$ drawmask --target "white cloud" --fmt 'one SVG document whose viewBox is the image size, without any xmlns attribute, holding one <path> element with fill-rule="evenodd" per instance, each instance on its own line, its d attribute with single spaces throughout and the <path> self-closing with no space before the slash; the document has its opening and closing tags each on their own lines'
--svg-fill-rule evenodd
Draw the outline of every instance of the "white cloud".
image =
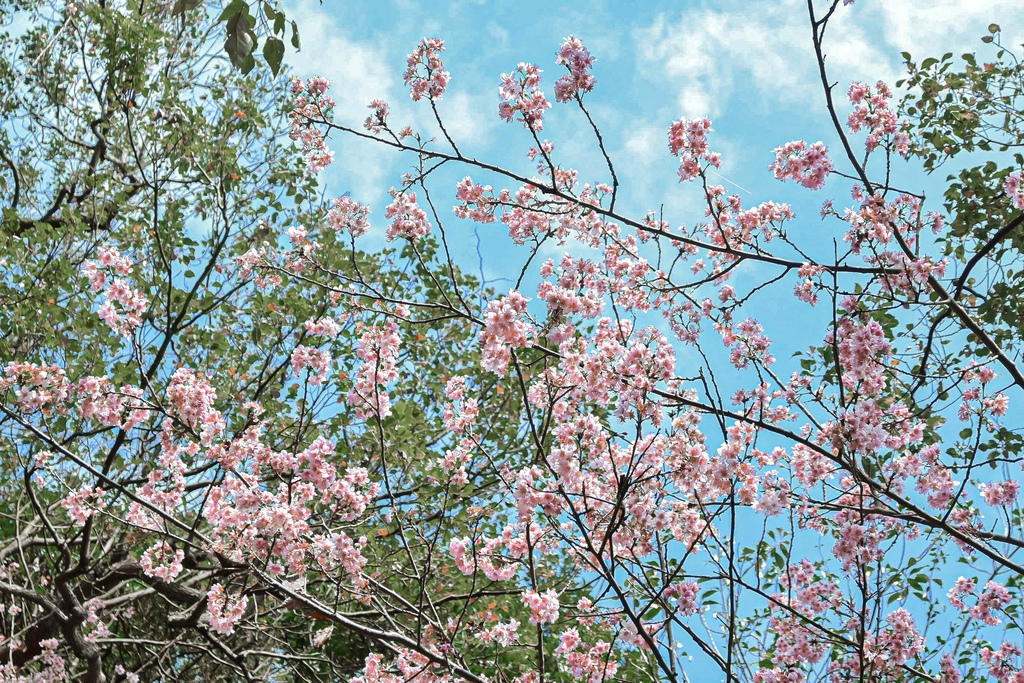
<svg viewBox="0 0 1024 683">
<path fill-rule="evenodd" d="M 689 9 L 676 16 L 661 14 L 651 26 L 635 31 L 640 68 L 649 79 L 676 90 L 679 113 L 687 117 L 719 115 L 729 108 L 731 100 L 751 89 L 759 95 L 763 108 L 773 111 L 821 104 L 821 88 L 811 42 L 811 31 L 804 3 L 794 0 L 786 0 L 769 6 L 759 5 L 755 12 L 748 3 L 730 3 L 723 9 Z M 900 74 L 898 51 L 881 37 L 878 17 L 855 12 L 857 8 L 841 7 L 830 23 L 825 42 L 826 61 L 831 79 L 842 84 L 855 80 L 892 80 Z M 880 3 L 883 8 L 907 3 Z"/>
</svg>

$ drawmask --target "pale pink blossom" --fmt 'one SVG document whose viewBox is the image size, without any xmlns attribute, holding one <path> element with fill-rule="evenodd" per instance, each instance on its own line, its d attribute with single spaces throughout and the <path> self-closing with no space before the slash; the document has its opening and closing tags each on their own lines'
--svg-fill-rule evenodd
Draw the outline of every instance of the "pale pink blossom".
<svg viewBox="0 0 1024 683">
<path fill-rule="evenodd" d="M 450 74 L 445 69 L 439 54 L 445 50 L 443 41 L 437 38 L 425 38 L 420 43 L 407 57 L 407 69 L 404 75 L 404 82 L 411 87 L 410 93 L 413 100 L 418 101 L 425 96 L 429 99 L 440 99 L 450 81 Z"/>
</svg>

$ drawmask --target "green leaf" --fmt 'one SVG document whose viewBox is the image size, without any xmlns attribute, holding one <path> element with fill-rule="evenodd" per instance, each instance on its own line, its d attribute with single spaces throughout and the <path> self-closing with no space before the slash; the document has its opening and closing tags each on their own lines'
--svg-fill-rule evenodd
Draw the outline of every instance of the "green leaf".
<svg viewBox="0 0 1024 683">
<path fill-rule="evenodd" d="M 296 50 L 300 49 L 300 43 L 297 23 L 293 20 L 291 21 L 292 31 L 291 44 Z"/>
<path fill-rule="evenodd" d="M 224 9 L 216 21 L 220 22 L 230 19 L 244 10 L 247 10 L 248 6 L 244 0 L 232 0 Z"/>
<path fill-rule="evenodd" d="M 285 50 L 283 41 L 275 37 L 268 37 L 265 42 L 262 54 L 276 77 L 279 73 Z"/>
<path fill-rule="evenodd" d="M 170 12 L 175 15 L 181 15 L 188 11 L 196 8 L 200 6 L 202 0 L 176 0 Z"/>
<path fill-rule="evenodd" d="M 234 66 L 246 74 L 253 67 L 248 62 L 255 62 L 252 58 L 252 52 L 255 45 L 251 31 L 251 25 L 247 14 L 241 12 L 232 16 L 227 23 L 227 38 L 224 48 Z"/>
</svg>

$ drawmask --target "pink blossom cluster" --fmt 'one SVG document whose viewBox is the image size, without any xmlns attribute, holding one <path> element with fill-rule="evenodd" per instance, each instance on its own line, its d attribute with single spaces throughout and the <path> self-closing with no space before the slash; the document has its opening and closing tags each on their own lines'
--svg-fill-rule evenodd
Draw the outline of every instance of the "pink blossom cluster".
<svg viewBox="0 0 1024 683">
<path fill-rule="evenodd" d="M 1015 171 L 1007 176 L 1003 186 L 1004 192 L 1016 209 L 1024 212 L 1024 172 L 1020 171 Z"/>
<path fill-rule="evenodd" d="M 497 203 L 493 194 L 493 187 L 489 185 L 476 185 L 470 177 L 466 176 L 456 185 L 456 199 L 459 203 L 454 206 L 453 211 L 459 218 L 466 219 L 479 223 L 493 223 L 495 219 L 495 210 Z M 505 196 L 500 201 L 509 201 L 511 198 L 505 190 Z"/>
<path fill-rule="evenodd" d="M 77 405 L 80 415 L 85 419 L 95 419 L 102 424 L 129 430 L 146 421 L 150 415 L 150 411 L 144 407 L 142 390 L 129 385 L 122 386 L 120 390 L 116 390 L 108 378 L 90 376 L 82 379 L 74 386 L 77 397 Z"/>
<path fill-rule="evenodd" d="M 48 638 L 39 641 L 40 653 L 31 659 L 30 663 L 34 665 L 39 664 L 39 671 L 31 671 L 28 661 L 17 667 L 12 660 L 0 664 L 0 679 L 6 683 L 65 683 L 70 680 L 66 661 L 59 653 L 60 642 L 55 638 Z M 0 635 L 0 644 L 4 639 Z M 12 644 L 18 644 L 16 639 Z"/>
<path fill-rule="evenodd" d="M 132 273 L 132 261 L 119 253 L 116 249 L 100 246 L 97 251 L 98 257 L 96 261 L 86 260 L 81 267 L 82 273 L 89 279 L 92 292 L 103 291 L 105 300 L 98 310 L 99 317 L 115 332 L 123 336 L 130 336 L 132 330 L 140 325 L 148 301 L 140 290 L 132 289 L 125 279 L 114 277 L 110 281 L 107 276 L 112 274 L 125 275 Z"/>
<path fill-rule="evenodd" d="M 393 220 L 386 232 L 386 237 L 389 242 L 401 237 L 414 241 L 426 236 L 431 230 L 426 212 L 417 203 L 416 194 L 412 192 L 400 192 L 391 187 L 392 202 L 385 209 L 385 218 Z"/>
<path fill-rule="evenodd" d="M 700 589 L 699 585 L 694 581 L 682 581 L 671 585 L 663 591 L 663 597 L 670 600 L 674 600 L 676 608 L 680 614 L 687 616 L 696 614 L 699 610 L 700 606 L 698 600 Z"/>
<path fill-rule="evenodd" d="M 520 62 L 514 72 L 501 74 L 499 114 L 504 121 L 510 122 L 516 117 L 527 128 L 533 131 L 543 130 L 543 115 L 550 105 L 539 86 L 542 72 L 536 65 Z"/>
<path fill-rule="evenodd" d="M 557 269 L 553 260 L 548 260 L 541 266 L 540 273 L 544 279 L 538 286 L 538 297 L 546 303 L 549 311 L 549 318 L 565 316 L 581 316 L 585 318 L 599 318 L 604 305 L 603 296 L 607 291 L 607 281 L 602 275 L 598 263 L 581 258 L 577 259 L 569 254 L 564 254 Z M 559 330 L 555 329 L 550 334 L 557 334 Z M 642 267 L 646 272 L 646 261 Z"/>
<path fill-rule="evenodd" d="M 184 551 L 180 549 L 172 549 L 170 545 L 164 541 L 159 541 L 144 552 L 139 561 L 144 573 L 148 576 L 169 582 L 174 580 L 183 570 L 182 562 L 184 558 Z"/>
<path fill-rule="evenodd" d="M 339 232 L 346 229 L 354 238 L 365 234 L 370 226 L 367 216 L 371 213 L 369 207 L 346 196 L 342 196 L 333 200 L 333 205 L 328 214 L 328 221 L 332 228 Z"/>
<path fill-rule="evenodd" d="M 218 633 L 225 635 L 233 633 L 235 624 L 243 617 L 248 605 L 248 597 L 244 595 L 233 599 L 229 597 L 223 585 L 217 583 L 209 590 L 207 596 L 207 606 L 211 628 Z"/>
<path fill-rule="evenodd" d="M 184 446 L 176 442 L 177 431 L 173 420 L 169 417 L 163 421 L 160 436 L 160 453 L 155 466 L 149 473 L 145 484 L 135 491 L 137 497 L 159 511 L 169 514 L 177 508 L 183 500 L 186 487 L 185 473 L 188 467 L 183 457 L 193 458 L 201 449 L 198 443 L 190 441 Z M 140 528 L 152 531 L 159 531 L 163 529 L 163 522 L 158 516 L 138 502 L 133 502 L 129 508 L 128 521 Z M 201 418 L 197 423 L 203 423 Z M 211 424 L 217 421 L 212 419 Z"/>
<path fill-rule="evenodd" d="M 83 524 L 98 511 L 105 509 L 106 503 L 102 498 L 104 490 L 98 487 L 94 489 L 90 486 L 85 486 L 72 492 L 59 502 L 61 507 L 65 509 L 70 517 L 78 523 Z"/>
<path fill-rule="evenodd" d="M 800 300 L 815 306 L 818 301 L 817 289 L 813 278 L 818 276 L 825 270 L 821 267 L 809 263 L 805 263 L 798 269 L 798 276 L 803 279 L 794 286 L 794 294 Z"/>
<path fill-rule="evenodd" d="M 171 413 L 182 421 L 187 428 L 200 431 L 202 445 L 208 445 L 223 432 L 225 425 L 223 414 L 212 407 L 216 399 L 216 393 L 207 379 L 194 371 L 180 367 L 172 376 L 167 391 L 167 397 L 171 404 Z"/>
<path fill-rule="evenodd" d="M 874 396 L 882 392 L 887 382 L 885 369 L 893 350 L 885 337 L 885 332 L 880 324 L 873 320 L 863 323 L 853 316 L 846 315 L 839 318 L 837 330 L 830 331 L 825 340 L 828 344 L 838 339 L 839 355 L 842 371 L 843 387 L 850 392 L 856 390 L 861 396 Z"/>
<path fill-rule="evenodd" d="M 445 392 L 451 403 L 446 403 L 443 412 L 443 422 L 447 431 L 456 434 L 460 434 L 475 423 L 479 410 L 478 401 L 473 398 L 464 397 L 465 387 L 465 378 L 461 376 L 454 376 L 446 383 Z"/>
<path fill-rule="evenodd" d="M 366 562 L 360 551 L 366 544 L 365 537 L 354 541 L 342 532 L 312 534 L 310 519 L 317 504 L 325 506 L 338 522 L 354 522 L 378 493 L 380 486 L 370 481 L 365 468 L 349 468 L 342 477 L 331 462 L 335 457 L 334 444 L 320 437 L 299 453 L 273 451 L 259 441 L 263 425 L 255 425 L 229 444 L 210 449 L 209 457 L 226 465 L 232 470 L 221 485 L 211 489 L 203 510 L 204 517 L 213 525 L 216 538 L 212 549 L 240 561 L 255 560 L 265 564 L 270 575 L 280 576 L 287 572 L 302 574 L 313 567 L 326 572 L 342 566 L 357 587 L 366 584 L 361 574 Z"/>
<path fill-rule="evenodd" d="M 3 373 L 0 377 L 0 393 L 14 389 L 14 401 L 19 411 L 28 414 L 40 411 L 48 412 L 53 408 L 60 412 L 66 410 L 66 404 L 71 398 L 73 389 L 63 369 L 55 365 L 49 365 L 11 361 L 5 365 Z"/>
<path fill-rule="evenodd" d="M 891 136 L 893 150 L 901 156 L 908 157 L 910 152 L 910 139 L 906 129 L 906 123 L 901 125 L 897 118 L 896 111 L 890 108 L 889 101 L 893 94 L 889 86 L 882 81 L 878 81 L 873 92 L 870 86 L 861 82 L 853 82 L 848 91 L 848 99 L 856 106 L 847 119 L 850 132 L 857 132 L 865 128 L 868 132 L 866 147 L 869 152 L 876 149 L 884 137 Z"/>
<path fill-rule="evenodd" d="M 1007 481 L 987 483 L 980 484 L 979 489 L 985 502 L 990 505 L 1000 507 L 1012 505 L 1016 500 L 1018 496 L 1020 488 L 1020 482 L 1012 479 Z"/>
<path fill-rule="evenodd" d="M 445 49 L 443 40 L 436 38 L 424 38 L 416 48 L 407 56 L 407 69 L 404 75 L 404 82 L 411 87 L 411 96 L 414 101 L 418 101 L 425 96 L 431 99 L 440 99 L 450 81 L 450 74 L 445 69 L 440 55 Z"/>
<path fill-rule="evenodd" d="M 960 406 L 958 412 L 959 419 L 963 421 L 970 421 L 973 415 L 977 415 L 984 420 L 990 415 L 994 417 L 1004 417 L 1009 406 L 1009 398 L 1004 392 L 997 392 L 989 396 L 983 396 L 982 388 L 977 386 L 969 386 L 962 394 L 963 401 Z M 982 366 L 973 366 L 962 374 L 969 385 L 979 382 L 983 385 L 995 378 L 995 373 L 989 368 Z M 987 425 L 990 430 L 994 428 L 994 424 L 990 420 Z"/>
<path fill-rule="evenodd" d="M 833 171 L 833 166 L 828 154 L 828 148 L 820 141 L 809 145 L 805 142 L 799 140 L 790 142 L 774 149 L 775 160 L 769 167 L 773 172 L 776 179 L 783 180 L 791 179 L 814 191 L 822 188 L 829 174 Z"/>
<path fill-rule="evenodd" d="M 749 366 L 750 361 L 756 361 L 767 367 L 775 362 L 775 358 L 768 351 L 772 342 L 763 332 L 763 326 L 752 318 L 748 318 L 736 325 L 718 326 L 724 343 L 730 349 L 730 360 L 736 368 L 743 369 Z"/>
<path fill-rule="evenodd" d="M 506 623 L 501 623 L 487 629 L 484 629 L 476 633 L 475 637 L 485 644 L 494 643 L 504 647 L 508 647 L 518 642 L 519 638 L 518 629 L 519 623 L 516 619 L 511 619 Z"/>
<path fill-rule="evenodd" d="M 291 358 L 291 366 L 294 373 L 299 376 L 306 369 L 310 370 L 309 379 L 309 385 L 320 386 L 326 381 L 332 357 L 329 351 L 308 346 L 300 345 L 293 350 Z"/>
<path fill-rule="evenodd" d="M 587 683 L 602 683 L 609 680 L 615 680 L 619 662 L 618 658 L 611 652 L 611 645 L 604 641 L 599 641 L 590 645 L 580 643 L 583 647 L 576 646 L 573 650 L 564 652 L 565 667 L 574 680 Z"/>
<path fill-rule="evenodd" d="M 556 81 L 554 88 L 556 101 L 562 103 L 567 102 L 578 96 L 592 91 L 596 81 L 590 70 L 595 59 L 579 39 L 570 34 L 565 40 L 557 53 L 556 63 L 567 66 L 569 73 L 562 76 Z"/>
<path fill-rule="evenodd" d="M 515 577 L 521 566 L 516 560 L 526 554 L 527 546 L 524 539 L 514 534 L 511 524 L 503 530 L 502 536 L 494 538 L 480 537 L 475 541 L 467 537 L 453 538 L 449 543 L 449 552 L 459 570 L 467 576 L 479 571 L 492 581 L 507 581 Z M 540 534 L 539 526 L 531 525 L 532 532 L 536 535 Z M 509 551 L 509 555 L 502 555 L 499 551 L 505 546 Z"/>
<path fill-rule="evenodd" d="M 705 162 L 717 168 L 721 166 L 721 158 L 719 153 L 710 151 L 706 135 L 712 131 L 710 119 L 704 118 L 691 120 L 683 119 L 674 122 L 668 130 L 669 148 L 672 154 L 680 157 L 679 177 L 681 182 L 689 181 L 697 177 L 701 172 L 701 161 Z"/>
<path fill-rule="evenodd" d="M 352 389 L 348 393 L 347 399 L 359 419 L 368 419 L 373 416 L 382 419 L 391 414 L 391 401 L 386 389 L 387 385 L 397 380 L 399 376 L 397 363 L 401 340 L 398 334 L 398 326 L 393 320 L 389 320 L 381 327 L 360 324 L 359 329 L 360 336 L 356 352 L 362 363 L 356 373 L 356 379 Z"/>
<path fill-rule="evenodd" d="M 235 258 L 234 263 L 239 269 L 239 277 L 246 279 L 256 273 L 253 282 L 260 290 L 281 284 L 282 278 L 278 274 L 258 268 L 267 260 L 268 252 L 267 247 L 251 248 L 251 249 L 242 255 Z"/>
<path fill-rule="evenodd" d="M 340 332 L 340 327 L 335 319 L 331 317 L 323 317 L 319 319 L 313 319 L 307 320 L 304 324 L 307 333 L 313 336 L 320 336 L 329 339 L 335 339 Z"/>
<path fill-rule="evenodd" d="M 386 101 L 379 99 L 375 99 L 366 107 L 372 110 L 371 114 L 364 120 L 364 128 L 372 133 L 380 133 L 387 128 L 387 118 L 390 112 L 390 108 Z"/>
<path fill-rule="evenodd" d="M 988 673 L 992 678 L 1000 683 L 1022 683 L 1024 679 L 1024 670 L 1021 669 L 1020 658 L 1024 653 L 1020 646 L 1005 640 L 996 651 L 984 646 L 980 651 L 981 659 L 988 669 Z"/>
<path fill-rule="evenodd" d="M 985 584 L 985 589 L 978 598 L 977 604 L 970 608 L 971 617 L 990 626 L 998 626 L 1002 621 L 991 612 L 996 611 L 1002 611 L 1013 599 L 1009 591 L 1005 586 L 994 581 Z M 957 580 L 946 596 L 952 606 L 962 610 L 969 609 L 962 598 L 967 595 L 974 595 L 977 585 L 973 580 L 962 577 Z"/>
<path fill-rule="evenodd" d="M 530 623 L 537 624 L 549 624 L 557 621 L 559 613 L 559 598 L 557 593 L 550 589 L 541 594 L 534 590 L 525 591 L 521 597 L 523 604 L 531 610 Z"/>
<path fill-rule="evenodd" d="M 307 162 L 307 167 L 310 173 L 318 173 L 331 164 L 335 153 L 328 149 L 323 132 L 314 124 L 327 118 L 335 105 L 334 99 L 326 95 L 330 82 L 325 78 L 315 75 L 305 81 L 295 76 L 291 82 L 291 92 L 295 96 L 289 116 L 291 125 L 290 138 L 301 142 L 303 155 Z"/>
<path fill-rule="evenodd" d="M 506 374 L 510 363 L 512 350 L 526 348 L 532 344 L 535 333 L 535 327 L 524 319 L 529 299 L 516 290 L 510 290 L 509 294 L 503 298 L 494 300 L 489 303 L 486 311 L 484 329 L 481 333 L 482 357 L 481 364 L 485 369 L 500 375 Z"/>
</svg>

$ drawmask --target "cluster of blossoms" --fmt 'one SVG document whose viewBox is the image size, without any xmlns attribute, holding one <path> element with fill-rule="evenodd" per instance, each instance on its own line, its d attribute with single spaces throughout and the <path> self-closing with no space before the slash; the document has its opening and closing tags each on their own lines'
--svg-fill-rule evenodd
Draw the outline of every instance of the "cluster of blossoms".
<svg viewBox="0 0 1024 683">
<path fill-rule="evenodd" d="M 348 400 L 358 418 L 367 420 L 371 415 L 382 419 L 391 414 L 391 402 L 385 387 L 399 378 L 397 362 L 400 345 L 398 326 L 393 320 L 388 320 L 382 327 L 370 326 L 360 324 L 359 330 L 360 334 L 356 352 L 362 363 L 356 374 L 356 380 L 348 395 Z"/>
<path fill-rule="evenodd" d="M 183 570 L 184 551 L 180 549 L 173 550 L 169 544 L 163 541 L 159 541 L 144 552 L 139 561 L 145 575 L 165 581 L 173 581 Z"/>
<path fill-rule="evenodd" d="M 1006 196 L 1010 199 L 1013 206 L 1020 211 L 1024 211 L 1024 174 L 1020 171 L 1016 171 L 1008 175 L 1005 181 L 1003 187 Z"/>
<path fill-rule="evenodd" d="M 891 136 L 893 149 L 901 156 L 908 157 L 910 152 L 910 138 L 905 125 L 901 125 L 897 118 L 896 111 L 888 106 L 893 94 L 888 85 L 882 81 L 878 81 L 873 92 L 870 86 L 861 82 L 852 83 L 848 92 L 848 98 L 856 107 L 848 118 L 848 126 L 851 132 L 857 132 L 865 128 L 868 132 L 866 147 L 869 152 L 876 149 L 884 137 Z"/>
<path fill-rule="evenodd" d="M 818 190 L 823 186 L 828 176 L 833 170 L 833 165 L 828 155 L 828 148 L 820 141 L 809 145 L 803 141 L 793 141 L 774 149 L 775 160 L 769 167 L 773 172 L 776 179 L 783 180 L 791 179 L 812 190 Z"/>
<path fill-rule="evenodd" d="M 450 74 L 445 69 L 439 54 L 445 50 L 443 41 L 437 38 L 423 39 L 415 50 L 407 56 L 407 69 L 404 75 L 404 82 L 411 87 L 411 96 L 414 101 L 418 101 L 426 96 L 430 99 L 440 99 L 450 81 Z"/>
<path fill-rule="evenodd" d="M 996 373 L 987 366 L 973 365 L 961 374 L 969 387 L 963 391 L 961 404 L 958 411 L 959 419 L 966 422 L 976 415 L 987 425 L 990 431 L 995 428 L 995 423 L 990 417 L 999 418 L 1005 416 L 1009 406 L 1009 398 L 1004 392 L 997 392 L 989 396 L 983 395 L 983 387 L 996 377 Z M 1001 485 L 989 489 L 989 493 L 985 495 L 986 501 L 993 500 L 1007 500 L 1007 496 L 1012 493 L 1015 497 L 1016 491 L 1006 486 Z"/>
<path fill-rule="evenodd" d="M 798 275 L 802 280 L 794 286 L 794 294 L 800 300 L 815 306 L 818 302 L 818 296 L 813 278 L 821 275 L 824 271 L 823 267 L 808 263 L 804 263 L 798 270 Z"/>
<path fill-rule="evenodd" d="M 458 202 L 452 210 L 457 217 L 479 223 L 493 223 L 495 219 L 495 211 L 497 204 L 493 194 L 494 190 L 492 186 L 475 184 L 471 177 L 467 176 L 456 184 L 456 198 Z M 511 201 L 511 194 L 505 190 L 501 201 Z"/>
<path fill-rule="evenodd" d="M 27 663 L 17 666 L 11 661 L 0 664 L 0 679 L 6 683 L 64 683 L 70 680 L 66 661 L 59 653 L 60 642 L 55 638 L 50 638 L 39 641 L 40 653 L 31 659 L 31 663 L 39 665 L 40 670 L 26 675 Z M 0 644 L 4 640 L 0 636 Z"/>
<path fill-rule="evenodd" d="M 389 242 L 401 237 L 414 241 L 427 235 L 430 231 L 430 226 L 427 214 L 417 203 L 416 194 L 412 192 L 401 192 L 391 187 L 392 202 L 385 209 L 385 218 L 392 220 L 386 232 L 386 237 Z"/>
<path fill-rule="evenodd" d="M 332 207 L 328 213 L 328 221 L 332 228 L 339 232 L 344 230 L 349 232 L 353 238 L 358 237 L 366 233 L 370 226 L 367 216 L 371 213 L 368 206 L 344 196 L 335 199 Z"/>
<path fill-rule="evenodd" d="M 291 92 L 295 96 L 289 116 L 291 125 L 290 138 L 302 142 L 302 153 L 306 160 L 308 169 L 311 173 L 318 173 L 331 164 L 334 157 L 334 152 L 328 149 L 323 132 L 314 124 L 327 117 L 336 104 L 326 93 L 330 83 L 325 77 L 315 76 L 304 80 L 295 76 L 291 82 Z"/>
<path fill-rule="evenodd" d="M 242 596 L 236 599 L 231 599 L 222 584 L 216 584 L 208 592 L 207 605 L 211 628 L 218 633 L 229 636 L 234 630 L 234 625 L 244 616 L 248 603 L 248 596 Z"/>
<path fill-rule="evenodd" d="M 142 316 L 149 302 L 140 290 L 132 289 L 125 280 L 114 275 L 127 276 L 132 272 L 133 262 L 113 248 L 98 247 L 96 261 L 88 260 L 83 263 L 82 272 L 89 280 L 92 292 L 103 292 L 105 301 L 98 310 L 99 317 L 114 331 L 123 336 L 130 336 L 131 332 L 142 322 Z M 113 280 L 108 280 L 109 275 Z"/>
<path fill-rule="evenodd" d="M 72 393 L 72 388 L 63 369 L 55 365 L 49 365 L 11 361 L 6 364 L 0 379 L 0 392 L 5 392 L 14 388 L 14 401 L 20 412 L 28 414 L 52 409 L 63 410 Z"/>
<path fill-rule="evenodd" d="M 70 517 L 79 524 L 83 524 L 98 511 L 105 509 L 106 503 L 102 498 L 104 490 L 98 487 L 94 489 L 88 485 L 71 493 L 59 502 L 61 507 L 65 509 Z"/>
<path fill-rule="evenodd" d="M 524 605 L 531 610 L 530 623 L 537 624 L 549 624 L 557 621 L 559 612 L 559 597 L 555 591 L 550 589 L 542 594 L 532 590 L 523 593 L 521 597 Z"/>
<path fill-rule="evenodd" d="M 332 359 L 331 353 L 327 350 L 301 345 L 293 350 L 291 358 L 291 366 L 294 373 L 299 376 L 304 370 L 309 369 L 310 373 L 309 381 L 310 385 L 319 386 L 327 379 L 328 370 Z"/>
<path fill-rule="evenodd" d="M 212 407 L 216 399 L 216 393 L 206 378 L 189 369 L 179 368 L 172 376 L 167 392 L 167 397 L 171 404 L 171 413 L 178 418 L 190 429 L 199 431 L 202 444 L 209 445 L 223 432 L 225 425 L 223 414 Z"/>
<path fill-rule="evenodd" d="M 764 335 L 762 325 L 752 318 L 748 318 L 734 326 L 721 327 L 720 331 L 722 335 L 723 343 L 730 348 L 730 360 L 736 369 L 743 369 L 748 367 L 751 360 L 757 361 L 766 368 L 775 362 L 775 358 L 768 351 L 772 341 Z"/>
<path fill-rule="evenodd" d="M 594 58 L 579 39 L 571 35 L 565 39 L 557 54 L 556 63 L 566 66 L 569 73 L 562 76 L 556 81 L 554 88 L 556 101 L 562 103 L 567 102 L 578 96 L 592 91 L 596 81 L 590 70 L 594 62 Z"/>
<path fill-rule="evenodd" d="M 147 420 L 151 412 L 143 406 L 142 391 L 134 386 L 126 385 L 117 391 L 107 377 L 91 377 L 82 378 L 76 385 L 75 389 L 78 399 L 77 404 L 80 415 L 86 419 L 94 419 L 105 425 L 129 430 Z"/>
<path fill-rule="evenodd" d="M 452 403 L 445 404 L 443 415 L 444 427 L 451 433 L 460 434 L 475 422 L 479 411 L 477 399 L 464 397 L 466 388 L 465 377 L 457 376 L 450 379 L 445 385 L 445 394 Z"/>
<path fill-rule="evenodd" d="M 521 624 L 515 619 L 510 619 L 509 623 L 504 623 L 498 624 L 490 628 L 482 630 L 475 635 L 484 643 L 496 643 L 504 647 L 508 647 L 519 641 L 518 628 Z"/>
<path fill-rule="evenodd" d="M 975 606 L 969 609 L 971 617 L 991 626 L 999 625 L 1002 621 L 993 614 L 993 610 L 1000 612 L 1013 600 L 1010 591 L 1003 585 L 995 581 L 988 581 Z M 976 590 L 976 581 L 960 576 L 947 595 L 950 604 L 963 611 L 969 611 L 962 597 L 969 595 L 974 595 Z"/>
<path fill-rule="evenodd" d="M 834 683 L 854 679 L 878 681 L 897 680 L 903 674 L 902 667 L 924 651 L 925 639 L 919 632 L 911 615 L 905 608 L 899 608 L 886 617 L 887 628 L 878 629 L 877 635 L 866 636 L 862 651 L 852 650 L 847 657 L 833 660 L 828 667 L 830 678 Z M 858 621 L 854 619 L 846 627 L 855 632 Z"/>
<path fill-rule="evenodd" d="M 719 168 L 721 164 L 721 158 L 719 153 L 710 151 L 706 135 L 712 131 L 710 119 L 705 118 L 691 120 L 683 119 L 674 122 L 668 130 L 669 148 L 672 154 L 680 157 L 679 177 L 681 182 L 692 180 L 700 174 L 702 161 Z"/>
<path fill-rule="evenodd" d="M 387 117 L 391 111 L 386 101 L 379 99 L 373 99 L 367 107 L 372 110 L 371 115 L 366 118 L 364 122 L 364 128 L 373 133 L 379 133 L 387 128 Z"/>
<path fill-rule="evenodd" d="M 515 72 L 502 74 L 499 94 L 502 100 L 499 104 L 499 115 L 507 122 L 511 122 L 516 116 L 529 130 L 538 131 L 543 130 L 543 114 L 551 106 L 539 86 L 542 72 L 536 65 L 528 63 L 519 63 Z"/>
<path fill-rule="evenodd" d="M 512 290 L 503 299 L 491 301 L 488 305 L 485 315 L 485 325 L 480 337 L 482 348 L 482 367 L 500 375 L 506 374 L 511 360 L 511 350 L 525 348 L 532 344 L 535 331 L 534 326 L 523 319 L 529 300 L 516 290 Z"/>
</svg>

